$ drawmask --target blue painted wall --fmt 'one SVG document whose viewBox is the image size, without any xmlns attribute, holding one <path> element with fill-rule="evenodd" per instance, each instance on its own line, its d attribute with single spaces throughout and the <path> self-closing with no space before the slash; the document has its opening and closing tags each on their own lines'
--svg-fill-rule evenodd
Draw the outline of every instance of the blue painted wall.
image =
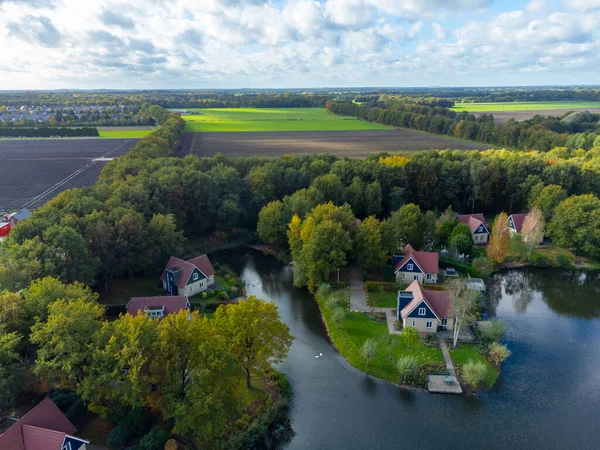
<svg viewBox="0 0 600 450">
<path fill-rule="evenodd" d="M 488 233 L 488 231 L 484 225 L 481 225 L 475 230 L 474 234 L 484 234 Z"/>
<path fill-rule="evenodd" d="M 175 283 L 175 278 L 173 272 L 167 270 L 165 271 L 166 283 L 166 290 L 173 295 L 178 295 L 178 289 Z"/>
<path fill-rule="evenodd" d="M 62 450 L 78 450 L 83 446 L 85 442 L 82 441 L 71 437 L 67 436 L 64 441 L 63 443 Z"/>
<path fill-rule="evenodd" d="M 208 279 L 204 275 L 199 269 L 195 268 L 186 284 L 188 285 L 204 279 Z M 194 275 L 195 273 L 198 274 L 198 279 L 196 280 L 194 280 Z"/>
<path fill-rule="evenodd" d="M 398 271 L 403 272 L 422 273 L 423 273 L 419 268 L 417 264 L 414 262 L 413 258 L 409 258 L 409 260 L 405 262 L 403 266 L 402 265 Z M 414 265 L 413 266 L 412 270 L 410 270 L 406 267 L 410 264 Z"/>
<path fill-rule="evenodd" d="M 406 317 L 413 318 L 427 318 L 436 319 L 435 315 L 427 305 L 426 303 L 422 302 Z M 425 308 L 426 310 L 426 314 L 424 315 L 419 315 L 418 312 L 419 308 Z"/>
</svg>

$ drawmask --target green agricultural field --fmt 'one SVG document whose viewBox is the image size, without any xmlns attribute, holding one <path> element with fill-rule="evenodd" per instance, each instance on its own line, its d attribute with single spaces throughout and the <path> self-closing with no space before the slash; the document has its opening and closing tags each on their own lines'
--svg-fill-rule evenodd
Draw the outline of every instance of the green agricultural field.
<svg viewBox="0 0 600 450">
<path fill-rule="evenodd" d="M 452 109 L 458 112 L 464 111 L 473 112 L 490 112 L 513 111 L 534 111 L 580 109 L 596 109 L 600 108 L 600 102 L 572 101 L 556 102 L 491 102 L 469 103 L 457 103 Z"/>
<path fill-rule="evenodd" d="M 135 130 L 127 129 L 122 130 L 99 130 L 99 134 L 101 138 L 112 138 L 110 139 L 127 138 L 136 139 L 144 137 L 155 131 L 151 129 Z"/>
<path fill-rule="evenodd" d="M 269 109 L 247 108 L 218 108 L 214 109 L 188 109 L 188 110 L 202 113 L 182 117 L 186 120 L 185 132 L 258 132 L 281 131 L 340 131 L 393 129 L 384 125 L 362 121 L 353 117 L 338 116 L 330 113 L 323 108 L 285 108 Z"/>
</svg>

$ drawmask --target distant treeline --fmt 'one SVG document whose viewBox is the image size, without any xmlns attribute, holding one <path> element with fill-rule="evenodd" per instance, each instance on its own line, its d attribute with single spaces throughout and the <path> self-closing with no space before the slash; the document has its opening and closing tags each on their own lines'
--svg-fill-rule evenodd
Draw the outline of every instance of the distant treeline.
<svg viewBox="0 0 600 450">
<path fill-rule="evenodd" d="M 491 144 L 508 148 L 547 151 L 555 147 L 567 146 L 571 148 L 580 148 L 589 149 L 600 130 L 599 115 L 586 112 L 578 112 L 558 118 L 537 116 L 533 119 L 519 122 L 511 120 L 502 125 L 495 124 L 492 115 L 486 114 L 477 117 L 464 111 L 459 113 L 440 106 L 433 107 L 412 102 L 398 101 L 364 103 L 359 105 L 351 101 L 341 102 L 330 101 L 326 107 L 331 113 L 358 117 L 364 120 L 395 126 L 413 129 Z M 570 135 L 583 132 L 589 136 Z"/>
<path fill-rule="evenodd" d="M 60 127 L 37 127 L 33 128 L 17 127 L 13 128 L 5 127 L 0 127 L 0 137 L 14 137 L 18 138 L 27 137 L 38 137 L 42 138 L 55 137 L 98 137 L 99 135 L 97 128 L 93 127 L 70 128 Z"/>
</svg>

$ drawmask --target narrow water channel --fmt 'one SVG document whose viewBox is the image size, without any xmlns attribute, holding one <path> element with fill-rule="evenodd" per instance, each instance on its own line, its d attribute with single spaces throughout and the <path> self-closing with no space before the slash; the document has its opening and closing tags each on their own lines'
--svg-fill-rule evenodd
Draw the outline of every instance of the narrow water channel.
<svg viewBox="0 0 600 450">
<path fill-rule="evenodd" d="M 218 253 L 213 259 L 227 264 L 240 274 L 247 285 L 248 294 L 273 301 L 278 305 L 281 318 L 289 325 L 295 341 L 282 368 L 292 382 L 295 394 L 292 416 L 293 438 L 285 449 L 452 449 L 456 448 L 519 449 L 555 448 L 590 449 L 600 448 L 600 277 L 596 274 L 547 270 L 521 270 L 497 274 L 490 283 L 489 305 L 495 315 L 506 320 L 508 331 L 505 342 L 513 354 L 504 364 L 501 376 L 493 390 L 473 397 L 436 395 L 418 391 L 406 390 L 366 376 L 348 364 L 330 344 L 315 301 L 307 291 L 293 287 L 291 270 L 276 259 L 250 249 Z M 322 352 L 323 358 L 314 358 Z"/>
</svg>

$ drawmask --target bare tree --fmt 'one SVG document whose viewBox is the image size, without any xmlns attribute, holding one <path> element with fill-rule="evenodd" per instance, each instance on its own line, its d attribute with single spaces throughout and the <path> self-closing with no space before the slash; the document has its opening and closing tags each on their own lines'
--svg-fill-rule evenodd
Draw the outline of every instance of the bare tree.
<svg viewBox="0 0 600 450">
<path fill-rule="evenodd" d="M 527 249 L 527 258 L 529 262 L 533 250 L 543 239 L 545 231 L 545 223 L 542 211 L 538 208 L 533 208 L 528 214 L 525 219 L 523 226 L 526 230 L 523 237 L 523 241 L 526 245 Z"/>
<path fill-rule="evenodd" d="M 461 328 L 464 324 L 471 321 L 476 308 L 477 292 L 472 290 L 468 289 L 465 283 L 462 279 L 453 279 L 448 284 L 448 289 L 451 294 L 451 309 L 455 318 L 453 333 L 453 346 L 456 347 Z"/>
</svg>

